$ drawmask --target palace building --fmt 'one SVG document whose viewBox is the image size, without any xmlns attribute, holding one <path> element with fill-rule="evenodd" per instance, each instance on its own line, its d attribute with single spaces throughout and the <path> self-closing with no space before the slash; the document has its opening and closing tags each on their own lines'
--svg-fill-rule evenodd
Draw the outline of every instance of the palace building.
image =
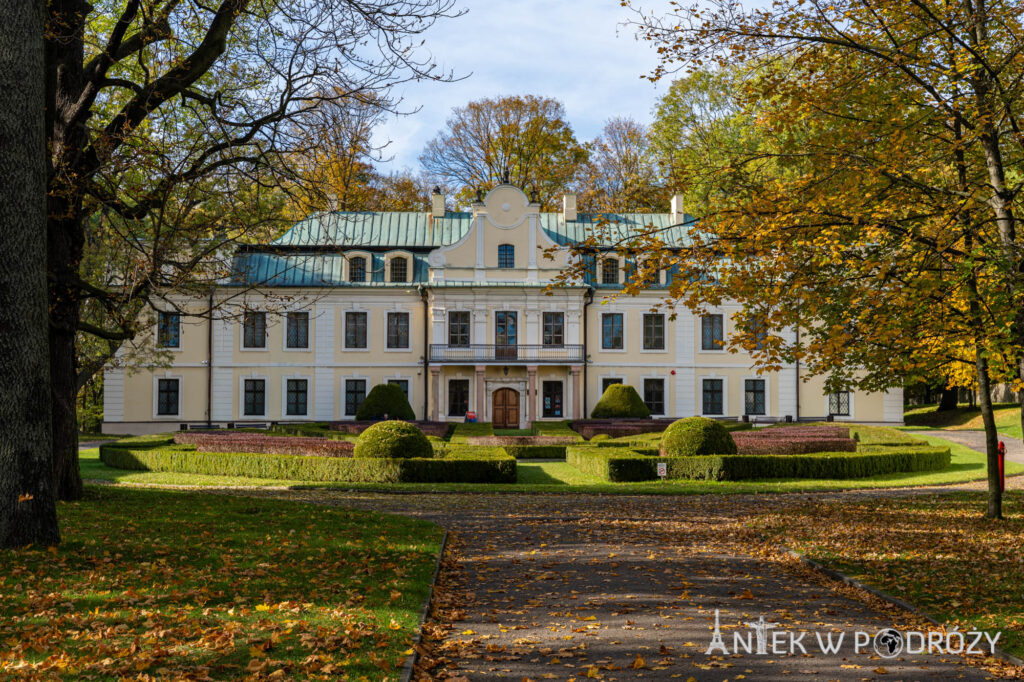
<svg viewBox="0 0 1024 682">
<path fill-rule="evenodd" d="M 205 300 L 180 302 L 177 309 L 200 313 L 213 303 L 213 316 L 160 312 L 151 334 L 135 343 L 153 344 L 168 361 L 145 367 L 112 366 L 105 371 L 104 432 L 137 434 L 176 430 L 183 424 L 216 426 L 353 419 L 361 401 L 376 383 L 396 383 L 405 391 L 418 419 L 463 421 L 469 411 L 498 428 L 526 428 L 531 421 L 587 418 L 605 388 L 618 381 L 634 386 L 656 417 L 749 417 L 757 419 L 833 419 L 872 422 L 902 422 L 902 391 L 824 393 L 822 377 L 805 381 L 797 365 L 759 374 L 747 354 L 723 351 L 739 306 L 727 304 L 700 317 L 685 309 L 652 311 L 672 273 L 662 273 L 661 284 L 633 296 L 607 297 L 621 287 L 630 266 L 611 247 L 617 237 L 654 223 L 669 243 L 685 240 L 687 217 L 677 196 L 668 214 L 577 214 L 574 195 L 564 197 L 562 213 L 542 213 L 519 188 L 503 183 L 464 212 L 446 211 L 444 196 L 433 194 L 431 212 L 347 212 L 316 215 L 300 222 L 270 245 L 242 248 L 234 257 L 234 273 Z M 584 239 L 598 222 L 608 225 L 606 246 L 585 282 L 548 289 L 549 282 L 567 265 L 568 251 L 556 249 L 554 261 L 544 257 L 545 251 Z"/>
</svg>

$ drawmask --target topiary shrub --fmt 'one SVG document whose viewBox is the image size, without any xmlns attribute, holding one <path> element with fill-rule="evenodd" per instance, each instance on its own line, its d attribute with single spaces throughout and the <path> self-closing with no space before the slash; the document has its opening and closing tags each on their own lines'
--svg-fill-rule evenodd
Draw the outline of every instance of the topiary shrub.
<svg viewBox="0 0 1024 682">
<path fill-rule="evenodd" d="M 435 454 L 430 442 L 424 434 L 415 426 L 406 422 L 390 420 L 369 426 L 359 437 L 353 454 L 357 458 L 430 458 Z"/>
<path fill-rule="evenodd" d="M 726 427 L 714 420 L 704 417 L 691 417 L 677 420 L 665 430 L 661 442 L 661 451 L 664 456 L 675 457 L 703 455 L 737 454 L 737 446 Z"/>
<path fill-rule="evenodd" d="M 398 420 L 415 420 L 415 414 L 409 402 L 399 385 L 385 383 L 374 386 L 360 405 L 355 416 L 357 420 L 393 419 Z"/>
<path fill-rule="evenodd" d="M 611 436 L 606 433 L 600 433 L 593 436 L 590 440 L 590 442 L 596 442 L 607 441 L 611 440 Z"/>
<path fill-rule="evenodd" d="M 592 419 L 613 419 L 617 418 L 630 419 L 645 419 L 650 417 L 650 412 L 637 392 L 632 386 L 621 384 L 612 384 L 605 390 L 591 414 Z"/>
</svg>

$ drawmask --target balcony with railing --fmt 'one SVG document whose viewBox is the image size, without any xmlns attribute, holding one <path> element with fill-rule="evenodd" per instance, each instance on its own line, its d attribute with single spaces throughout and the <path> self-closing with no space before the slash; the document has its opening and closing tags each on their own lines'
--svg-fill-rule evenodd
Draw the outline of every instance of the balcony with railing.
<svg viewBox="0 0 1024 682">
<path fill-rule="evenodd" d="M 467 364 L 493 363 L 510 364 L 516 363 L 531 364 L 558 364 L 581 363 L 585 360 L 583 346 L 579 344 L 547 345 L 531 344 L 506 345 L 496 344 L 474 344 L 466 345 L 430 344 L 430 363 Z"/>
</svg>

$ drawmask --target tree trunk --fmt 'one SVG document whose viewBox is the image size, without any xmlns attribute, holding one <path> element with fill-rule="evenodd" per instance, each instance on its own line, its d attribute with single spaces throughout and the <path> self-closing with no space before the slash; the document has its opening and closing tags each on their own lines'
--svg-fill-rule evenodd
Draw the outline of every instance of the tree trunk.
<svg viewBox="0 0 1024 682">
<path fill-rule="evenodd" d="M 4 28 L 0 33 L 0 178 L 0 341 L 0 533 L 0 546 L 55 545 L 60 541 L 51 476 L 51 445 L 47 343 L 46 258 L 46 151 L 44 125 L 40 113 L 44 108 L 43 0 L 22 0 L 5 7 Z"/>
<path fill-rule="evenodd" d="M 976 366 L 978 386 L 978 400 L 982 415 L 984 425 L 986 445 L 988 484 L 988 500 L 987 517 L 995 519 L 1002 519 L 1002 494 L 998 466 L 998 436 L 992 407 L 988 363 L 980 347 L 976 347 Z"/>
<path fill-rule="evenodd" d="M 955 387 L 943 387 L 937 411 L 947 411 L 956 409 L 958 405 L 958 400 L 959 388 Z"/>
<path fill-rule="evenodd" d="M 79 471 L 76 410 L 77 386 L 75 336 L 79 320 L 79 293 L 77 282 L 84 245 L 82 218 L 82 178 L 76 176 L 73 165 L 86 147 L 87 139 L 84 123 L 74 120 L 73 110 L 83 90 L 84 70 L 83 22 L 90 9 L 84 0 L 49 0 L 46 46 L 46 76 L 47 98 L 45 110 L 50 156 L 47 233 L 49 283 L 51 404 L 53 436 L 53 474 L 55 493 L 62 500 L 78 500 L 82 494 L 82 483 Z"/>
</svg>

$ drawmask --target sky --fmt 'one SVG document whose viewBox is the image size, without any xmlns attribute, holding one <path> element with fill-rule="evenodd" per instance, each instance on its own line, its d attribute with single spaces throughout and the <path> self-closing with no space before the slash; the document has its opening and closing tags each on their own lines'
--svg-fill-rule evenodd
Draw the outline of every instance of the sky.
<svg viewBox="0 0 1024 682">
<path fill-rule="evenodd" d="M 376 143 L 391 141 L 383 155 L 392 160 L 379 166 L 385 171 L 420 168 L 418 158 L 427 142 L 442 129 L 452 109 L 477 99 L 514 94 L 536 94 L 560 99 L 578 140 L 589 140 L 599 134 L 607 118 L 626 115 L 644 123 L 650 122 L 652 107 L 668 86 L 668 81 L 654 84 L 640 77 L 657 66 L 656 53 L 650 43 L 635 40 L 633 28 L 622 25 L 632 14 L 616 0 L 461 0 L 460 5 L 469 11 L 463 16 L 438 23 L 425 34 L 426 46 L 439 65 L 467 78 L 455 83 L 420 82 L 397 87 L 393 94 L 403 97 L 404 110 L 419 109 L 415 115 L 392 118 L 379 128 Z"/>
</svg>

